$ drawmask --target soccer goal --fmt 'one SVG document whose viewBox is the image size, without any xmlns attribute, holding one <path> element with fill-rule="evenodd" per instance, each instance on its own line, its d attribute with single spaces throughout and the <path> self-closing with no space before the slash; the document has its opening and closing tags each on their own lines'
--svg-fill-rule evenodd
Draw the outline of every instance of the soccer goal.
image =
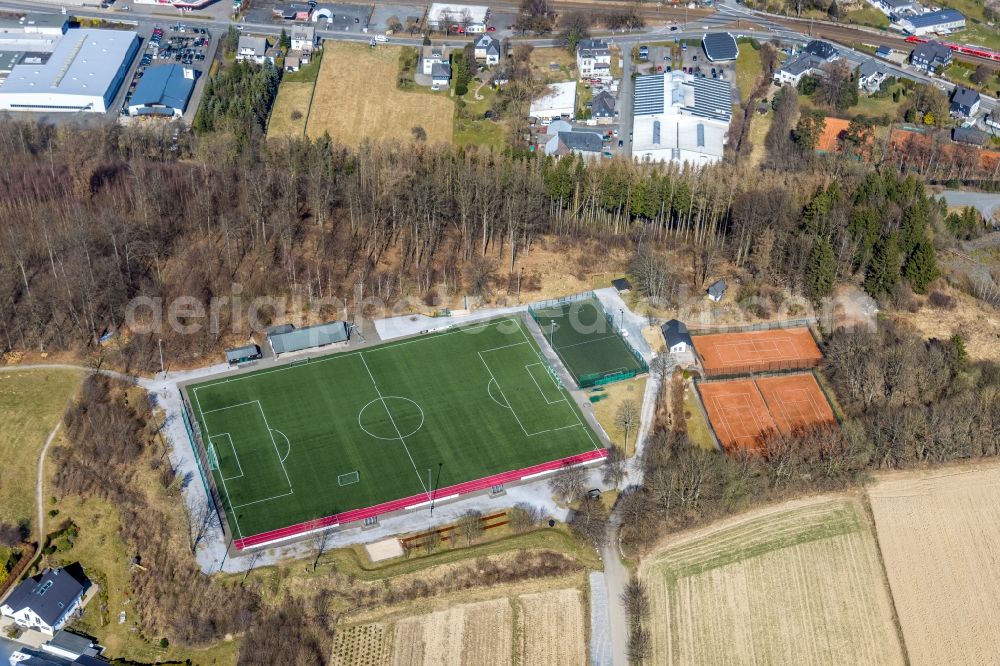
<svg viewBox="0 0 1000 666">
<path fill-rule="evenodd" d="M 207 457 L 210 470 L 217 471 L 219 470 L 219 463 L 217 453 L 213 443 L 208 443 L 206 450 Z"/>
</svg>

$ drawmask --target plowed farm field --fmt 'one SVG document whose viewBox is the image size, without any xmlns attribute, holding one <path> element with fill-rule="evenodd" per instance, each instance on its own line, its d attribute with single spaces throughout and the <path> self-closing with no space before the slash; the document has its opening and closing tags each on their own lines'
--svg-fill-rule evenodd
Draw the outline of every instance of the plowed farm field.
<svg viewBox="0 0 1000 666">
<path fill-rule="evenodd" d="M 458 666 L 468 664 L 535 664 L 581 666 L 587 662 L 587 639 L 584 600 L 579 589 L 567 588 L 469 603 L 455 604 L 444 610 L 385 619 L 379 622 L 346 627 L 337 631 L 331 663 L 336 665 L 393 666 Z"/>
<path fill-rule="evenodd" d="M 750 513 L 672 540 L 669 547 L 645 559 L 639 571 L 648 586 L 651 602 L 652 664 L 902 664 L 904 659 L 893 618 L 890 596 L 884 581 L 873 536 L 859 500 L 847 497 L 825 497 L 798 501 Z"/>
<path fill-rule="evenodd" d="M 891 476 L 882 479 L 868 490 L 888 577 L 911 664 L 978 664 L 997 663 L 999 653 L 996 634 L 1000 621 L 1000 571 L 996 566 L 1000 558 L 1000 466 L 941 470 Z"/>
</svg>

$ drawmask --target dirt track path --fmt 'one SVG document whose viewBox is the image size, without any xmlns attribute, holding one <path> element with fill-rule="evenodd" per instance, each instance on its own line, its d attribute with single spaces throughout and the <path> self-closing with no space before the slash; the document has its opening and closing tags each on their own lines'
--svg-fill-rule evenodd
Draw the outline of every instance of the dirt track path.
<svg viewBox="0 0 1000 666">
<path fill-rule="evenodd" d="M 48 436 L 39 456 L 36 481 L 36 504 L 37 514 L 36 523 L 39 536 L 39 544 L 43 543 L 45 534 L 44 525 L 44 464 L 48 449 L 58 433 L 61 426 L 61 419 L 56 424 Z"/>
</svg>

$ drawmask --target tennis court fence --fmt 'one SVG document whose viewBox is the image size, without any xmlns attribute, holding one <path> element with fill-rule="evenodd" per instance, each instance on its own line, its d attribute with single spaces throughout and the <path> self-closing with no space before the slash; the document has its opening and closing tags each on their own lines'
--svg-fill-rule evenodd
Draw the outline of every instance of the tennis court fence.
<svg viewBox="0 0 1000 666">
<path fill-rule="evenodd" d="M 755 361 L 747 363 L 715 368 L 706 367 L 702 361 L 705 378 L 724 379 L 744 376 L 752 374 L 777 373 L 799 370 L 813 369 L 819 366 L 820 361 L 812 359 L 791 359 L 776 361 Z"/>
</svg>

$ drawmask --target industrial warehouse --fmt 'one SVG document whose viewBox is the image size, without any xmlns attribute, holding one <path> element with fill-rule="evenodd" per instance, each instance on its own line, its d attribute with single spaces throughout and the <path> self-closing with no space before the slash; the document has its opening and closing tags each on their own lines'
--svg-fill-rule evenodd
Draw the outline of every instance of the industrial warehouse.
<svg viewBox="0 0 1000 666">
<path fill-rule="evenodd" d="M 0 78 L 0 109 L 18 111 L 106 113 L 121 86 L 129 67 L 139 48 L 139 39 L 135 31 L 87 29 L 69 29 L 64 17 L 34 17 L 30 15 L 19 19 L 10 19 L 0 22 Z"/>
</svg>

